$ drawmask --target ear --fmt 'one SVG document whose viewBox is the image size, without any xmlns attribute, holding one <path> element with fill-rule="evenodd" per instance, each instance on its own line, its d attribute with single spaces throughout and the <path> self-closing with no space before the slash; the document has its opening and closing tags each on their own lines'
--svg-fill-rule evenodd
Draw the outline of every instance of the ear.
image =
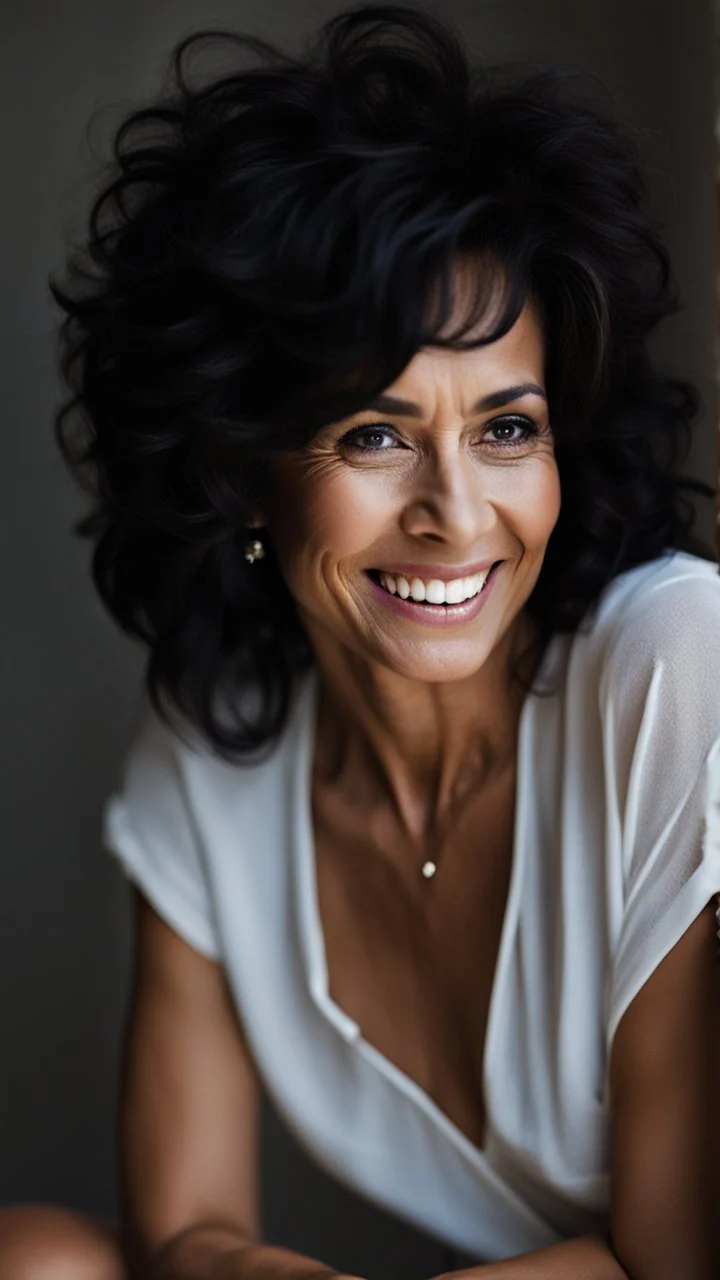
<svg viewBox="0 0 720 1280">
<path fill-rule="evenodd" d="M 250 513 L 250 517 L 246 524 L 246 528 L 263 528 L 265 525 L 264 515 L 261 509 L 257 506 L 252 506 Z"/>
</svg>

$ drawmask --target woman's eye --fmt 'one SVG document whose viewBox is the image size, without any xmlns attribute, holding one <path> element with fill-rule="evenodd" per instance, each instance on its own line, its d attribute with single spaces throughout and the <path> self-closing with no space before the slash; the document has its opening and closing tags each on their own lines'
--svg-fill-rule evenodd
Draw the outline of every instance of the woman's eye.
<svg viewBox="0 0 720 1280">
<path fill-rule="evenodd" d="M 503 439 L 489 440 L 491 445 L 503 448 L 525 444 L 530 437 L 538 435 L 538 429 L 532 421 L 526 418 L 518 416 L 506 417 L 498 419 L 489 424 L 486 429 L 488 432 L 501 431 L 521 431 L 520 435 L 510 436 L 506 435 Z"/>
<path fill-rule="evenodd" d="M 380 424 L 374 424 L 366 426 L 361 426 L 348 433 L 339 440 L 338 444 L 347 449 L 356 449 L 363 452 L 373 452 L 386 451 L 378 441 L 384 437 L 394 440 L 394 433 L 390 427 Z"/>
</svg>

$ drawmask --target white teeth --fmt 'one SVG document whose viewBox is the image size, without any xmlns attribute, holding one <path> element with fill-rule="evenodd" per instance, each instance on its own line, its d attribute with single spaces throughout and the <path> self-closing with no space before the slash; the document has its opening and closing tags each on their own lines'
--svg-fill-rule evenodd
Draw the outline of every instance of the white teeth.
<svg viewBox="0 0 720 1280">
<path fill-rule="evenodd" d="M 380 573 L 381 584 L 392 594 L 397 594 L 403 599 L 410 597 L 415 601 L 436 604 L 459 604 L 479 593 L 485 582 L 490 570 L 489 569 L 469 577 L 457 579 L 446 583 L 438 579 L 431 579 L 425 582 L 418 578 L 414 578 L 410 581 L 401 575 L 395 575 Z"/>
<path fill-rule="evenodd" d="M 466 579 L 460 579 L 447 583 L 444 594 L 446 604 L 457 604 L 462 602 L 468 595 Z"/>
<path fill-rule="evenodd" d="M 445 583 L 440 580 L 430 580 L 425 587 L 425 598 L 429 603 L 438 604 L 444 604 L 446 601 L 446 596 Z"/>
</svg>

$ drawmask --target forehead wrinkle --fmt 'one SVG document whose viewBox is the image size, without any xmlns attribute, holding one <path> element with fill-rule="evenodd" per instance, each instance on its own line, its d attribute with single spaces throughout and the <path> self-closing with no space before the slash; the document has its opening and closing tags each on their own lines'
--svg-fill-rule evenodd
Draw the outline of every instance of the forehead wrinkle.
<svg viewBox="0 0 720 1280">
<path fill-rule="evenodd" d="M 466 418 L 511 403 L 515 400 L 531 395 L 544 401 L 548 399 L 543 388 L 533 380 L 506 386 L 480 397 L 471 407 L 467 413 L 460 415 Z M 398 416 L 421 418 L 425 416 L 421 405 L 409 400 L 384 393 L 374 398 L 361 412 L 385 412 Z"/>
</svg>

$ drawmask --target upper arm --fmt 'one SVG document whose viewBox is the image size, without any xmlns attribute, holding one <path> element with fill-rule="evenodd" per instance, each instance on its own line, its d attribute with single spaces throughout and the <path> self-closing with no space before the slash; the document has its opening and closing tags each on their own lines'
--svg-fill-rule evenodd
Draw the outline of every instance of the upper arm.
<svg viewBox="0 0 720 1280">
<path fill-rule="evenodd" d="M 622 1016 L 615 1035 L 610 1060 L 610 1093 L 613 1141 L 611 1193 L 612 1240 L 617 1257 L 634 1280 L 712 1280 L 720 1274 L 720 972 L 714 907 L 710 903 L 650 976 Z"/>
<path fill-rule="evenodd" d="M 259 1089 L 256 1075 L 244 1043 L 220 964 L 192 948 L 158 916 L 140 894 L 136 894 L 135 976 L 125 1047 L 120 1125 L 123 1190 L 131 1251 L 150 1252 L 178 1233 L 202 1222 L 223 1223 L 252 1238 L 257 1238 L 256 1163 Z"/>
<path fill-rule="evenodd" d="M 602 728 L 604 807 L 609 859 L 607 881 L 610 887 L 612 968 L 607 996 L 609 1043 L 629 1005 L 720 886 L 720 577 L 675 576 L 672 563 L 617 611 L 611 647 L 605 657 L 598 686 Z"/>
</svg>

